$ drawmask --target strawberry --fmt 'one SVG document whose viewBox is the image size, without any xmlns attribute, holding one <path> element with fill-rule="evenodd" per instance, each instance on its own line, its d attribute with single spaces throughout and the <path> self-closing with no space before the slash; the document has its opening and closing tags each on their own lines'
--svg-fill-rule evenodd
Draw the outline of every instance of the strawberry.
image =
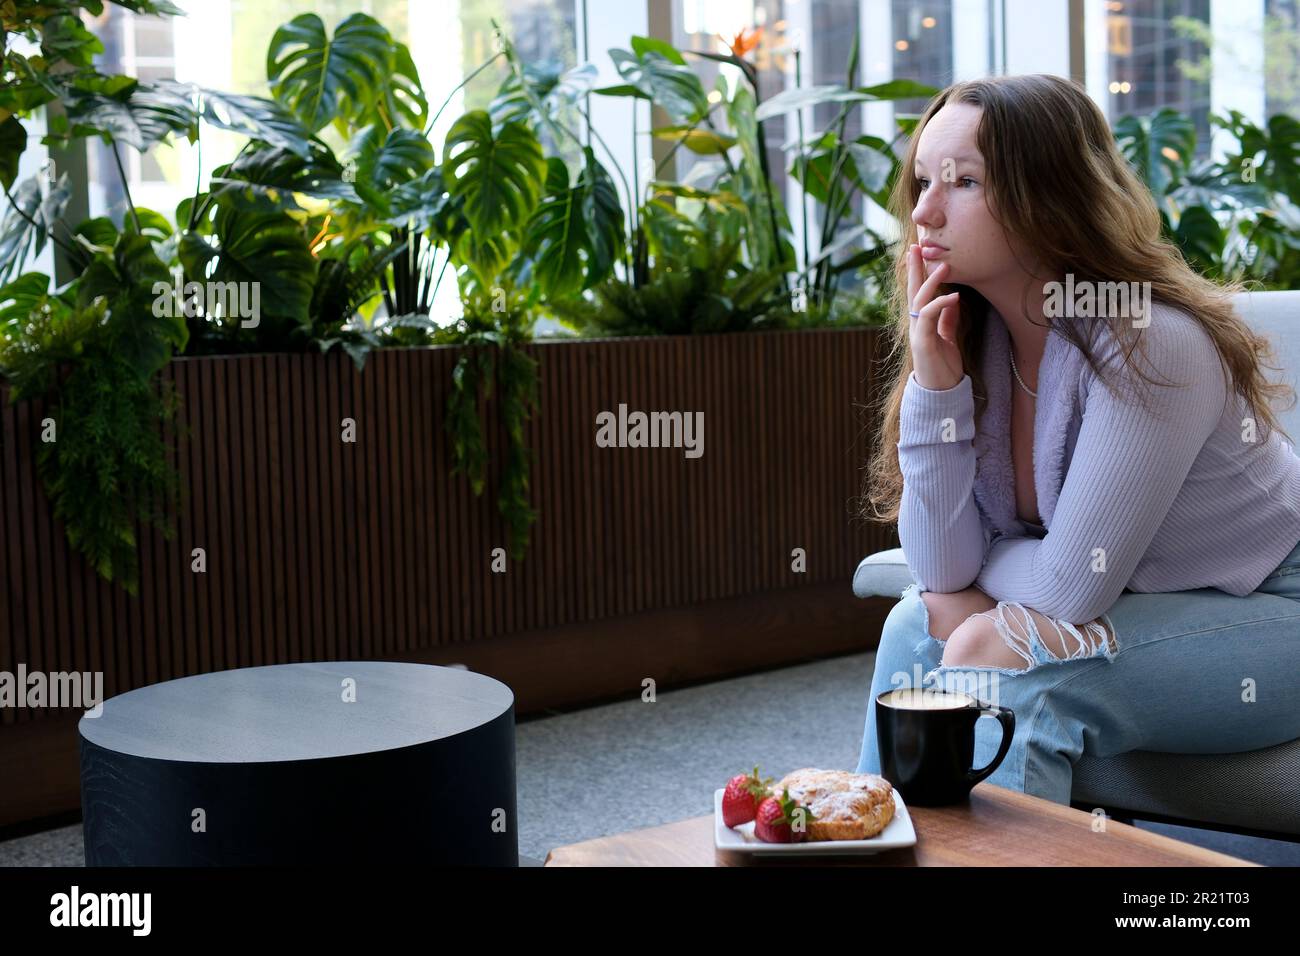
<svg viewBox="0 0 1300 956">
<path fill-rule="evenodd" d="M 760 779 L 757 765 L 752 774 L 737 774 L 726 785 L 722 801 L 722 811 L 724 824 L 729 827 L 734 827 L 754 820 L 759 802 L 768 796 L 772 778 Z"/>
<path fill-rule="evenodd" d="M 804 807 L 790 797 L 787 787 L 782 797 L 772 796 L 761 801 L 756 814 L 755 835 L 760 841 L 772 843 L 799 843 L 807 840 L 807 826 L 815 818 L 810 808 Z"/>
</svg>

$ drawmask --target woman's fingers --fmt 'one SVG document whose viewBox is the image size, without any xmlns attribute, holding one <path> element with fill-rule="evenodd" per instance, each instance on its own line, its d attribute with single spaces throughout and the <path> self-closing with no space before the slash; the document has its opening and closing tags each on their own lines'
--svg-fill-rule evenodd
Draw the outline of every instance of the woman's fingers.
<svg viewBox="0 0 1300 956">
<path fill-rule="evenodd" d="M 912 300 L 911 311 L 920 311 L 922 306 L 931 300 L 947 273 L 947 263 L 940 262 L 930 276 L 924 280 Z"/>
<path fill-rule="evenodd" d="M 942 313 L 949 308 L 956 312 L 959 301 L 960 293 L 954 292 L 943 296 L 936 297 L 924 305 L 919 311 L 919 317 L 913 321 L 925 323 L 925 327 L 939 335 L 939 321 Z"/>
<path fill-rule="evenodd" d="M 943 307 L 938 320 L 937 329 L 939 336 L 951 344 L 956 344 L 957 328 L 960 316 L 960 309 L 958 304 L 952 304 Z"/>
<path fill-rule="evenodd" d="M 915 303 L 916 296 L 924 280 L 924 272 L 923 261 L 918 244 L 912 244 L 908 250 L 908 303 Z M 916 311 L 914 304 L 910 310 Z"/>
</svg>

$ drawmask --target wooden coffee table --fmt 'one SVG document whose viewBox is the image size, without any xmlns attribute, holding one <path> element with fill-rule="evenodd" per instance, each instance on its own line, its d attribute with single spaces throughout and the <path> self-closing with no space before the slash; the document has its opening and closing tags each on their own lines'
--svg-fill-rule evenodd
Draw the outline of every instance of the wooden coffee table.
<svg viewBox="0 0 1300 956">
<path fill-rule="evenodd" d="M 882 866 L 1248 866 L 1258 865 L 1107 819 L 1104 831 L 1094 831 L 1092 814 L 985 782 L 974 787 L 969 803 L 944 807 L 907 807 L 917 834 L 916 846 L 869 855 L 848 857 L 822 856 L 800 858 L 759 857 L 742 852 L 716 850 L 714 843 L 712 814 L 557 848 L 547 855 L 546 866 L 724 866 L 817 864 L 822 865 Z"/>
</svg>

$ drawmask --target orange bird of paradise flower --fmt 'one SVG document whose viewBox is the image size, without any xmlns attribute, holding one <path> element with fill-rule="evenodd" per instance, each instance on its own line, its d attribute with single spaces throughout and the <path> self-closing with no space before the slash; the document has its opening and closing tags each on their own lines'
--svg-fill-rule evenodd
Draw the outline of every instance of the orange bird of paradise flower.
<svg viewBox="0 0 1300 956">
<path fill-rule="evenodd" d="M 728 40 L 720 34 L 717 35 L 731 50 L 734 56 L 741 58 L 757 47 L 763 36 L 764 28 L 760 26 L 747 34 L 743 29 L 736 34 L 733 40 Z"/>
</svg>

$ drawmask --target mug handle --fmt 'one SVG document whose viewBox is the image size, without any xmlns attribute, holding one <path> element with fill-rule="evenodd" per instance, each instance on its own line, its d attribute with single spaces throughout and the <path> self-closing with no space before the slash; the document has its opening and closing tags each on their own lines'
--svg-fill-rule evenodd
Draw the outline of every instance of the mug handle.
<svg viewBox="0 0 1300 956">
<path fill-rule="evenodd" d="M 1015 722 L 1014 712 L 1008 708 L 997 706 L 984 706 L 979 709 L 978 719 L 983 716 L 994 716 L 999 722 L 1004 733 L 997 753 L 987 766 L 978 770 L 972 769 L 968 770 L 966 776 L 968 782 L 973 786 L 989 776 L 999 766 L 1009 749 L 1014 734 Z"/>
</svg>

